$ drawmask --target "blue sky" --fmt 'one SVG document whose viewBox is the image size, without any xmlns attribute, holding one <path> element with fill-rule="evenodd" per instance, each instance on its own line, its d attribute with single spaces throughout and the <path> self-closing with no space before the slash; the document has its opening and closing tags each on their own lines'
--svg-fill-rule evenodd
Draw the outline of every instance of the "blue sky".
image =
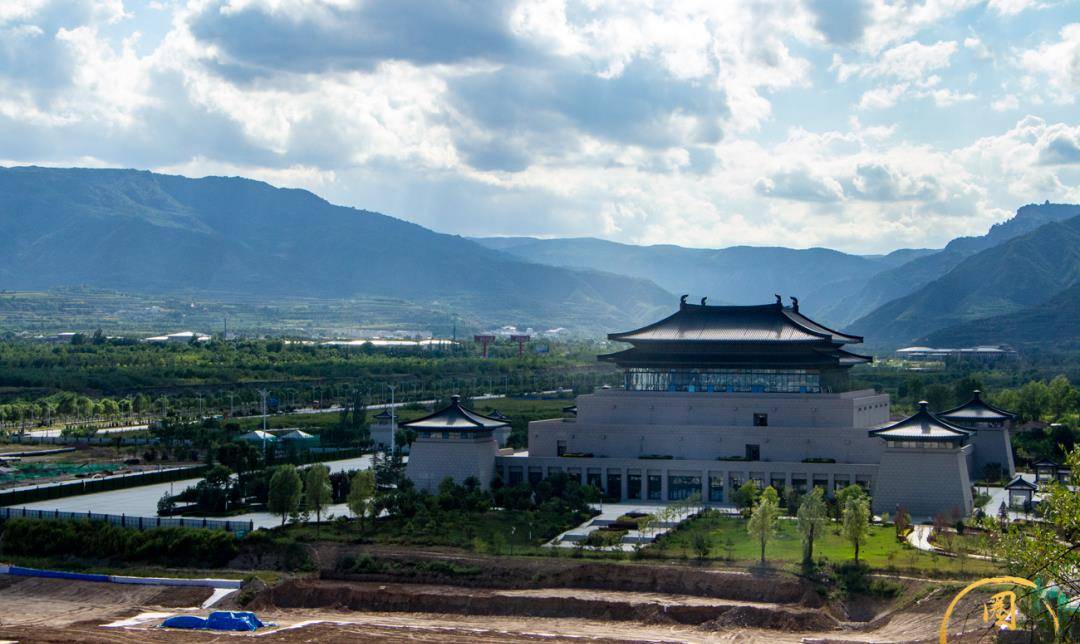
<svg viewBox="0 0 1080 644">
<path fill-rule="evenodd" d="M 596 236 L 623 242 L 718 247 L 740 244 L 831 247 L 858 253 L 943 244 L 956 235 L 980 234 L 1027 202 L 1080 200 L 1080 2 L 1045 0 L 819 0 L 664 2 L 400 0 L 229 0 L 151 1 L 5 0 L 0 5 L 0 163 L 132 167 L 193 176 L 240 175 L 311 190 L 336 203 L 376 210 L 446 232 L 467 235 Z"/>
</svg>

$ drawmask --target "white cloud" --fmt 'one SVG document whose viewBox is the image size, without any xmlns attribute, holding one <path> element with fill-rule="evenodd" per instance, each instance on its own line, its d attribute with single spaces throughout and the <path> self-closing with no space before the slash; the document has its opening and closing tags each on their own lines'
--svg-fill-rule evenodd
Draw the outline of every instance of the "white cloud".
<svg viewBox="0 0 1080 644">
<path fill-rule="evenodd" d="M 1029 200 L 1078 198 L 1077 123 L 1028 117 L 1003 133 L 972 109 L 977 141 L 944 145 L 941 129 L 950 125 L 919 110 L 972 102 L 981 85 L 999 82 L 1002 94 L 990 107 L 999 110 L 1039 107 L 1040 94 L 1058 101 L 1078 86 L 1069 73 L 1076 25 L 1029 51 L 1014 52 L 1020 68 L 984 62 L 1008 51 L 989 28 L 975 37 L 969 26 L 948 23 L 973 4 L 965 0 L 739 3 L 693 2 L 633 4 L 595 0 L 525 0 L 493 12 L 455 14 L 459 3 L 421 0 L 427 14 L 405 0 L 199 0 L 152 8 L 109 1 L 72 19 L 50 2 L 0 3 L 0 136 L 12 161 L 143 167 L 189 175 L 237 174 L 315 191 L 337 202 L 385 211 L 444 231 L 465 234 L 604 235 L 623 241 L 711 246 L 738 244 L 824 245 L 867 252 L 940 244 L 957 235 L 977 233 Z M 147 11 L 172 13 L 167 34 L 147 43 L 140 19 Z M 468 43 L 447 24 L 468 28 Z M 388 22 L 374 29 L 369 10 Z M 832 57 L 831 73 L 814 63 Z M 1006 77 L 1022 69 L 1028 80 Z M 971 108 L 940 113 L 948 118 Z"/>
<path fill-rule="evenodd" d="M 1080 90 L 1080 22 L 1067 25 L 1061 29 L 1059 42 L 1044 42 L 1037 48 L 1021 52 L 1018 61 L 1019 65 L 1031 74 L 1041 76 L 1050 98 L 1058 103 L 1071 104 L 1075 102 L 1076 95 Z"/>
</svg>

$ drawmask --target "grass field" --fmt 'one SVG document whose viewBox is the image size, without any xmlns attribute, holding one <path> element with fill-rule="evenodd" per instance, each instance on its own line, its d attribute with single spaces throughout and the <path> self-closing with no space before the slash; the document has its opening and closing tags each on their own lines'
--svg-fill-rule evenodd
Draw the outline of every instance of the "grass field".
<svg viewBox="0 0 1080 644">
<path fill-rule="evenodd" d="M 944 574 L 992 573 L 999 571 L 996 566 L 985 560 L 951 558 L 922 552 L 896 540 L 893 526 L 871 526 L 869 540 L 860 548 L 860 560 L 873 568 L 882 569 L 890 568 Z M 758 542 L 747 533 L 745 519 L 709 514 L 690 521 L 664 537 L 662 543 L 652 547 L 676 555 L 696 556 L 692 544 L 697 533 L 705 532 L 709 537 L 711 545 L 710 558 L 727 559 L 744 564 L 759 560 L 760 548 Z M 766 559 L 771 562 L 798 563 L 802 560 L 802 542 L 793 519 L 783 518 L 778 521 L 777 529 L 766 548 Z M 839 534 L 839 524 L 835 522 L 815 544 L 814 560 L 824 559 L 835 564 L 853 560 L 853 547 Z M 725 545 L 730 539 L 730 549 Z"/>
</svg>

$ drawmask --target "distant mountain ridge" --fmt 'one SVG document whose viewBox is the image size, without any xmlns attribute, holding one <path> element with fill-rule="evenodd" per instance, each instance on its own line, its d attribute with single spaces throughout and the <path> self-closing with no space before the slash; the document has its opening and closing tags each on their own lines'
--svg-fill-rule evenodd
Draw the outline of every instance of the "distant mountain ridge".
<svg viewBox="0 0 1080 644">
<path fill-rule="evenodd" d="M 970 255 L 945 274 L 908 295 L 885 304 L 852 325 L 853 332 L 865 334 L 871 342 L 889 345 L 914 341 L 942 329 L 983 319 L 1005 316 L 1042 304 L 1080 281 L 1080 214 L 1070 219 L 1046 223 L 1033 231 Z"/>
<path fill-rule="evenodd" d="M 858 289 L 869 276 L 935 251 L 924 249 L 904 249 L 882 256 L 859 256 L 824 248 L 794 249 L 779 247 L 736 246 L 720 249 L 703 249 L 666 245 L 640 246 L 592 238 L 541 239 L 524 237 L 482 238 L 476 240 L 491 248 L 499 249 L 526 260 L 554 266 L 600 269 L 652 280 L 671 292 L 688 292 L 696 296 L 709 296 L 712 303 L 755 304 L 768 300 L 772 293 L 798 296 L 805 310 L 812 313 L 830 308 L 840 298 Z"/>
<path fill-rule="evenodd" d="M 329 297 L 382 296 L 428 302 L 485 321 L 559 325 L 597 332 L 649 320 L 671 307 L 675 297 L 651 282 L 600 271 L 573 270 L 530 263 L 457 236 L 443 234 L 381 214 L 333 205 L 308 191 L 276 188 L 250 179 L 215 177 L 195 179 L 131 170 L 70 169 L 17 167 L 0 169 L 0 251 L 6 259 L 0 266 L 0 287 L 7 289 L 40 289 L 76 285 L 149 293 L 185 291 L 256 293 Z"/>
<path fill-rule="evenodd" d="M 1021 349 L 1032 346 L 1074 350 L 1080 348 L 1080 281 L 1039 304 L 1011 313 L 979 319 L 951 326 L 931 333 L 924 339 L 928 345 L 940 347 L 970 346 L 1004 343 Z"/>
<path fill-rule="evenodd" d="M 891 301 L 906 296 L 947 273 L 973 254 L 1005 242 L 1013 238 L 1033 231 L 1046 224 L 1067 219 L 1080 214 L 1080 205 L 1066 204 L 1054 204 L 1047 202 L 1043 204 L 1029 204 L 1018 209 L 1015 216 L 1004 222 L 994 224 L 986 235 L 962 237 L 951 240 L 941 251 L 919 257 L 888 270 L 882 271 L 869 278 L 861 288 L 838 301 L 830 308 L 823 311 L 823 315 L 839 324 L 849 324 Z"/>
</svg>

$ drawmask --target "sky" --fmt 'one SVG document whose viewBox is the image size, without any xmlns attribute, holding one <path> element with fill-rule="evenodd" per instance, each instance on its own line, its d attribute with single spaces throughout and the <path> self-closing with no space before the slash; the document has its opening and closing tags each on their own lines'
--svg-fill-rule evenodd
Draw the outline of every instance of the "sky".
<svg viewBox="0 0 1080 644">
<path fill-rule="evenodd" d="M 858 253 L 879 253 L 903 247 L 939 247 L 955 236 L 981 233 L 1028 202 L 1080 202 L 1080 0 L 811 0 L 671 2 L 399 0 L 1 0 L 0 5 L 0 165 L 131 167 L 188 176 L 239 175 L 312 191 L 335 203 L 381 212 L 448 233 L 467 235 L 592 236 L 636 244 L 822 246 Z"/>
</svg>

